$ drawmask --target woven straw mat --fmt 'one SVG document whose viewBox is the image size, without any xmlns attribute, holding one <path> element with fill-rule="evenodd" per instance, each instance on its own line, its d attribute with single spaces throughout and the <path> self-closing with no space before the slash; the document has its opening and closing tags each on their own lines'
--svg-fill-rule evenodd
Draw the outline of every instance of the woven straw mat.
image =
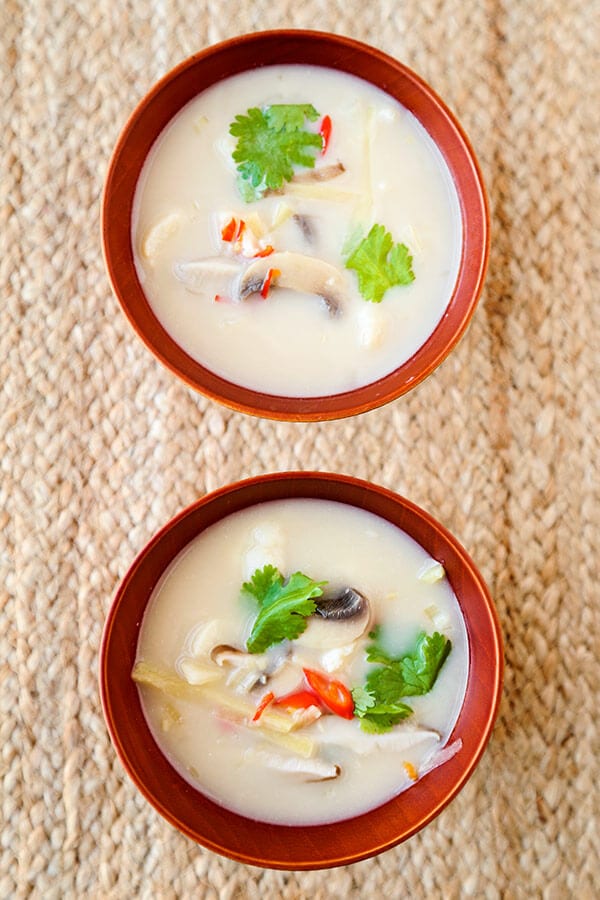
<svg viewBox="0 0 600 900">
<path fill-rule="evenodd" d="M 3 831 L 0 852 L 0 896 L 58 898 L 412 898 L 590 898 L 600 896 L 598 768 L 598 351 L 598 185 L 594 162 L 598 132 L 598 3 L 593 0 L 380 0 L 280 1 L 4 0 L 0 12 L 2 128 L 1 482 L 0 512 Z M 246 476 L 286 469 L 333 470 L 369 479 L 405 495 L 440 519 L 470 551 L 491 588 L 506 642 L 506 678 L 499 718 L 486 753 L 465 789 L 431 825 L 407 842 L 371 860 L 326 872 L 276 872 L 235 863 L 197 846 L 166 824 L 134 789 L 112 749 L 102 717 L 97 686 L 97 657 L 104 618 L 119 580 L 146 540 L 174 514 L 202 494 Z M 159 364 L 134 336 L 108 286 L 99 242 L 99 201 L 110 152 L 129 111 L 159 77 L 188 54 L 236 34 L 264 28 L 314 26 L 366 40 L 408 64 L 430 83 L 458 115 L 478 153 L 490 196 L 493 231 L 490 267 L 483 294 L 468 332 L 442 366 L 414 391 L 379 410 L 351 419 L 321 424 L 280 424 L 233 413 L 193 393 Z"/>
</svg>

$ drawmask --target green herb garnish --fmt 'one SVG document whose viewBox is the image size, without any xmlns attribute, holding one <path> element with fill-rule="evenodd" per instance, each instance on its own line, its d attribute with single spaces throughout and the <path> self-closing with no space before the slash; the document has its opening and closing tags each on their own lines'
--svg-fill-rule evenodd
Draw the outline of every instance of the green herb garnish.
<svg viewBox="0 0 600 900">
<path fill-rule="evenodd" d="M 264 107 L 248 109 L 247 114 L 236 116 L 229 129 L 230 134 L 238 139 L 232 155 L 238 170 L 238 186 L 243 199 L 247 202 L 260 199 L 267 190 L 279 190 L 285 182 L 292 179 L 295 165 L 314 168 L 316 153 L 324 147 L 322 135 L 305 129 L 305 121 L 315 121 L 320 115 L 311 104 L 278 104 Z"/>
<path fill-rule="evenodd" d="M 405 696 L 414 696 L 426 694 L 432 689 L 443 664 L 451 650 L 451 641 L 437 631 L 430 635 L 422 633 L 419 637 L 413 654 L 403 657 L 400 664 L 403 678 L 405 683 Z"/>
<path fill-rule="evenodd" d="M 376 701 L 374 695 L 365 688 L 361 686 L 353 687 L 351 691 L 354 702 L 354 709 L 355 715 L 363 717 L 370 708 L 375 706 Z"/>
<path fill-rule="evenodd" d="M 392 236 L 383 225 L 375 224 L 349 256 L 345 263 L 346 267 L 357 272 L 360 292 L 367 301 L 379 303 L 388 289 L 396 285 L 409 285 L 415 278 L 412 268 L 413 259 L 406 245 L 394 243 Z"/>
<path fill-rule="evenodd" d="M 361 719 L 361 729 L 367 732 L 374 733 L 385 732 L 412 714 L 412 709 L 407 704 L 399 703 L 379 702 L 375 692 L 359 686 L 352 689 L 352 694 L 354 702 L 354 714 Z"/>
<path fill-rule="evenodd" d="M 260 609 L 246 644 L 249 653 L 261 653 L 269 647 L 286 639 L 293 640 L 300 636 L 307 627 L 307 619 L 315 610 L 316 604 L 313 598 L 323 595 L 322 586 L 328 582 L 317 583 L 301 572 L 293 573 L 286 582 L 278 569 L 270 564 L 255 571 L 250 581 L 243 584 L 242 592 L 254 598 Z"/>
<path fill-rule="evenodd" d="M 365 687 L 354 688 L 352 692 L 355 704 L 355 715 L 361 719 L 361 728 L 368 732 L 386 732 L 412 713 L 412 708 L 401 702 L 401 698 L 426 694 L 433 688 L 442 666 L 451 650 L 451 641 L 438 632 L 428 635 L 420 633 L 413 652 L 397 658 L 391 657 L 378 641 L 380 633 L 377 629 L 369 634 L 372 642 L 366 649 L 367 661 L 381 664 L 367 675 Z"/>
</svg>

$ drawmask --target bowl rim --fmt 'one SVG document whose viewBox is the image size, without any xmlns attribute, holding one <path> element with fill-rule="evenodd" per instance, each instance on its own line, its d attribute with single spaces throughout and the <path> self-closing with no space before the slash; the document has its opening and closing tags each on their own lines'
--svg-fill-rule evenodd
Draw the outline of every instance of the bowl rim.
<svg viewBox="0 0 600 900">
<path fill-rule="evenodd" d="M 465 333 L 481 295 L 489 259 L 490 231 L 489 205 L 481 170 L 471 143 L 456 116 L 424 79 L 403 63 L 375 47 L 343 35 L 307 29 L 278 29 L 244 34 L 207 47 L 180 62 L 155 83 L 134 107 L 121 131 L 110 158 L 101 199 L 101 239 L 104 262 L 111 288 L 135 333 L 162 364 L 195 391 L 238 412 L 283 421 L 326 421 L 364 413 L 396 399 L 426 379 L 447 357 Z M 433 138 L 446 162 L 458 196 L 463 234 L 461 258 L 455 286 L 442 318 L 430 336 L 412 356 L 393 371 L 368 384 L 344 392 L 308 397 L 289 397 L 251 389 L 220 376 L 185 352 L 171 337 L 153 313 L 138 278 L 133 259 L 129 211 L 127 217 L 129 246 L 123 247 L 124 235 L 115 236 L 110 223 L 122 217 L 123 172 L 127 172 L 128 201 L 131 205 L 146 153 L 133 174 L 128 173 L 127 155 L 135 134 L 163 95 L 177 80 L 214 63 L 222 55 L 224 59 L 257 46 L 275 55 L 226 72 L 202 85 L 203 89 L 234 73 L 281 62 L 281 47 L 289 45 L 310 53 L 316 45 L 326 45 L 336 53 L 336 65 L 325 67 L 354 74 L 345 56 L 373 63 L 387 71 L 389 79 L 397 78 L 416 103 L 424 103 L 440 125 L 450 133 L 455 165 L 449 159 L 450 151 Z M 469 208 L 457 184 L 458 175 L 468 187 Z M 132 297 L 143 308 L 144 322 L 132 309 Z M 399 100 L 393 92 L 374 78 L 371 82 Z M 155 130 L 150 147 L 163 129 L 163 124 Z M 415 110 L 410 108 L 425 128 L 430 131 Z M 446 335 L 450 314 L 454 323 Z M 170 119 L 186 104 L 182 104 L 171 114 Z M 465 298 L 460 297 L 463 280 Z M 370 80 L 365 72 L 358 76 Z"/>
<path fill-rule="evenodd" d="M 137 555 L 118 586 L 105 621 L 99 654 L 99 686 L 103 714 L 111 740 L 123 768 L 141 794 L 171 825 L 202 846 L 237 861 L 266 868 L 302 870 L 328 868 L 353 863 L 376 855 L 410 838 L 428 824 L 454 799 L 473 773 L 489 741 L 501 700 L 504 668 L 502 630 L 489 590 L 471 557 L 454 536 L 424 509 L 386 488 L 345 474 L 311 471 L 290 471 L 256 476 L 221 487 L 190 504 L 161 527 Z M 465 603 L 447 571 L 462 612 L 468 634 L 470 661 L 465 698 L 448 744 L 455 738 L 469 709 L 479 710 L 477 735 L 467 732 L 459 755 L 423 777 L 407 791 L 425 790 L 418 798 L 423 809 L 407 828 L 402 818 L 412 815 L 417 795 L 410 809 L 401 810 L 404 792 L 366 813 L 337 822 L 321 825 L 289 826 L 258 822 L 219 806 L 182 779 L 156 744 L 143 717 L 139 695 L 132 681 L 126 685 L 139 709 L 151 748 L 136 737 L 132 748 L 115 708 L 123 704 L 122 685 L 116 685 L 109 675 L 109 656 L 123 653 L 124 630 L 118 627 L 120 613 L 134 597 L 136 622 L 129 638 L 134 660 L 142 617 L 155 587 L 166 567 L 159 570 L 143 598 L 137 596 L 136 579 L 161 544 L 167 545 L 167 567 L 200 532 L 230 514 L 261 503 L 288 497 L 331 499 L 371 511 L 380 504 L 401 518 L 421 523 L 438 545 L 455 555 L 461 573 L 466 575 L 476 598 L 466 616 Z M 153 753 L 179 786 L 222 820 L 208 835 L 176 813 L 145 783 L 143 771 Z M 213 506 L 220 512 L 181 543 L 172 538 L 176 530 Z M 256 837 L 253 848 L 239 842 L 232 833 L 237 827 Z M 452 770 L 449 787 L 439 771 L 449 774 Z M 272 835 L 278 835 L 277 847 L 272 847 Z M 340 832 L 343 839 L 339 848 L 336 836 Z M 399 820 L 392 828 L 392 814 Z M 473 626 L 474 613 L 479 623 Z"/>
</svg>

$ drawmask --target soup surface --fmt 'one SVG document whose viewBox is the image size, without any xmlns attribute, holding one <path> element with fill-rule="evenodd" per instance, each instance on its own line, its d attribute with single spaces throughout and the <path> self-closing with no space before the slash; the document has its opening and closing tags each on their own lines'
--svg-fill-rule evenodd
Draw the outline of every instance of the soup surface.
<svg viewBox="0 0 600 900">
<path fill-rule="evenodd" d="M 191 356 L 216 373 L 242 386 L 281 396 L 318 396 L 346 391 L 378 379 L 408 360 L 433 332 L 450 300 L 459 267 L 462 237 L 459 205 L 454 185 L 442 155 L 415 117 L 388 95 L 359 78 L 325 68 L 289 65 L 265 67 L 220 81 L 189 103 L 162 132 L 145 163 L 136 192 L 132 225 L 132 242 L 137 273 L 149 302 L 165 329 Z M 265 134 L 290 150 L 291 178 L 272 190 L 264 183 L 257 189 L 239 171 L 243 154 L 259 180 L 263 171 L 281 172 L 281 157 L 259 146 Z M 304 164 L 295 162 L 294 140 L 308 140 Z M 297 128 L 287 144 L 276 129 L 284 118 L 283 130 Z M 237 136 L 229 133 L 236 117 L 242 117 Z M 259 125 L 247 115 L 250 109 L 262 117 Z"/>
<path fill-rule="evenodd" d="M 405 533 L 379 517 L 337 502 L 299 499 L 264 503 L 235 514 L 207 529 L 176 559 L 155 590 L 141 626 L 134 677 L 139 684 L 145 717 L 159 746 L 183 777 L 221 805 L 257 820 L 290 824 L 315 824 L 340 820 L 379 806 L 459 750 L 460 742 L 445 746 L 462 705 L 468 670 L 468 645 L 462 614 L 442 567 Z M 324 617 L 316 611 L 299 617 L 305 629 L 293 639 L 279 640 L 258 622 L 284 600 L 261 603 L 241 585 L 254 589 L 266 573 L 281 573 L 274 594 L 305 579 L 315 603 L 332 613 L 341 596 L 344 616 L 349 596 L 351 613 L 347 618 Z M 395 685 L 413 680 L 414 684 L 390 697 L 389 680 Z M 276 640 L 265 649 L 270 634 Z"/>
</svg>

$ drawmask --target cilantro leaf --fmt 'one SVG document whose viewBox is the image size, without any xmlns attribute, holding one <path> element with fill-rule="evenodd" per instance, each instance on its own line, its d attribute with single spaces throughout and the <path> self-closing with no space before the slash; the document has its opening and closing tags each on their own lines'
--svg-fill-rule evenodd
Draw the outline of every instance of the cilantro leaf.
<svg viewBox="0 0 600 900">
<path fill-rule="evenodd" d="M 270 592 L 274 592 L 283 585 L 284 580 L 282 575 L 276 567 L 271 565 L 265 565 L 262 570 L 257 569 L 252 576 L 250 582 L 245 582 L 242 586 L 243 592 L 253 596 L 260 606 L 264 604 L 268 604 L 268 599 Z"/>
<path fill-rule="evenodd" d="M 380 664 L 368 672 L 365 687 L 354 688 L 352 692 L 355 703 L 355 715 L 361 719 L 361 727 L 364 731 L 381 733 L 387 731 L 412 714 L 412 708 L 401 702 L 401 698 L 426 694 L 432 689 L 442 666 L 451 650 L 451 641 L 438 632 L 428 635 L 421 632 L 411 653 L 395 659 L 380 645 L 380 628 L 378 627 L 368 634 L 372 642 L 366 649 L 367 660 Z"/>
<path fill-rule="evenodd" d="M 360 292 L 367 301 L 379 303 L 388 289 L 396 285 L 409 285 L 415 277 L 412 269 L 413 259 L 406 245 L 394 243 L 392 236 L 383 225 L 375 224 L 346 260 L 346 267 L 357 272 Z"/>
<path fill-rule="evenodd" d="M 406 696 L 414 696 L 428 693 L 432 689 L 440 670 L 451 649 L 451 641 L 438 632 L 431 635 L 421 634 L 418 639 L 416 647 L 412 655 L 404 657 L 401 662 L 402 674 L 406 687 Z"/>
<path fill-rule="evenodd" d="M 237 164 L 238 178 L 238 187 L 243 198 L 247 202 L 260 199 L 267 190 L 277 190 L 294 176 L 294 165 L 314 168 L 316 152 L 322 149 L 323 139 L 321 134 L 305 130 L 305 120 L 314 121 L 320 115 L 311 104 L 280 104 L 267 106 L 263 109 L 255 107 L 248 109 L 246 115 L 238 115 L 230 126 L 229 133 L 238 139 L 232 155 Z"/>
<path fill-rule="evenodd" d="M 265 112 L 269 120 L 270 125 L 277 130 L 287 129 L 292 130 L 300 130 L 304 128 L 304 120 L 315 121 L 319 118 L 319 114 L 312 104 L 275 104 L 266 108 Z"/>
<path fill-rule="evenodd" d="M 242 591 L 254 597 L 260 608 L 247 641 L 246 646 L 250 653 L 261 653 L 269 647 L 286 639 L 292 640 L 300 636 L 307 627 L 306 618 L 314 612 L 316 605 L 314 598 L 323 595 L 322 587 L 326 582 L 317 583 L 301 572 L 296 572 L 285 582 L 280 572 L 273 566 L 268 565 L 261 570 L 256 570 L 249 582 L 244 583 Z"/>
<path fill-rule="evenodd" d="M 369 708 L 375 706 L 376 702 L 374 695 L 366 689 L 360 686 L 355 686 L 351 691 L 354 703 L 354 711 L 356 716 L 363 716 Z"/>
<path fill-rule="evenodd" d="M 374 633 L 374 642 L 366 648 L 367 661 L 381 663 L 384 667 L 371 670 L 367 677 L 367 690 L 373 691 L 378 700 L 393 702 L 401 697 L 419 696 L 427 693 L 432 689 L 441 668 L 451 650 L 451 641 L 438 632 L 428 635 L 421 633 L 418 638 L 414 650 L 410 653 L 398 658 L 391 657 L 379 644 L 379 632 Z"/>
<path fill-rule="evenodd" d="M 394 662 L 394 658 L 390 656 L 380 643 L 381 633 L 381 625 L 377 623 L 368 634 L 368 638 L 373 642 L 366 647 L 366 653 L 367 661 L 388 665 Z"/>
<path fill-rule="evenodd" d="M 245 202 L 249 203 L 261 199 L 262 193 L 261 191 L 254 188 L 251 182 L 244 179 L 240 173 L 236 180 L 237 187 L 241 197 Z"/>
<path fill-rule="evenodd" d="M 402 720 L 412 715 L 413 710 L 408 705 L 401 703 L 395 703 L 385 704 L 381 703 L 373 706 L 364 712 L 358 714 L 361 719 L 360 725 L 362 730 L 368 733 L 383 733 L 390 730 Z"/>
<path fill-rule="evenodd" d="M 381 625 L 376 625 L 368 635 L 372 642 L 366 649 L 366 657 L 368 662 L 381 663 L 388 666 L 394 662 L 394 658 L 389 655 L 384 649 L 379 642 L 381 631 Z"/>
<path fill-rule="evenodd" d="M 361 719 L 361 729 L 370 733 L 381 733 L 391 729 L 395 725 L 412 714 L 412 710 L 408 705 L 401 703 L 378 703 L 375 695 L 371 690 L 358 686 L 351 691 L 354 702 L 354 715 Z"/>
<path fill-rule="evenodd" d="M 379 702 L 392 703 L 398 699 L 405 696 L 411 696 L 405 691 L 406 686 L 401 669 L 397 662 L 380 668 L 374 669 L 367 674 L 366 684 L 367 690 L 371 691 Z"/>
</svg>

